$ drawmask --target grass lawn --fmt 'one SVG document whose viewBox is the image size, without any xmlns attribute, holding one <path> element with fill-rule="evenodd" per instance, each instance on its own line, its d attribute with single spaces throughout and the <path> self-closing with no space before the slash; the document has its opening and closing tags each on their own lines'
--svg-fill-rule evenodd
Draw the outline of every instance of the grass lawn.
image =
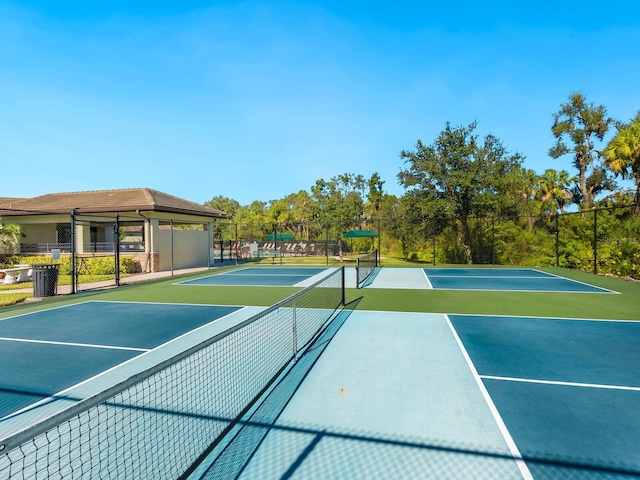
<svg viewBox="0 0 640 480">
<path fill-rule="evenodd" d="M 347 302 L 360 298 L 358 309 L 367 310 L 478 314 L 631 320 L 640 320 L 640 284 L 583 272 L 551 267 L 539 268 L 551 273 L 619 292 L 619 294 L 466 291 L 452 290 L 387 290 L 370 288 L 358 289 L 347 289 Z M 59 297 L 36 303 L 4 308 L 0 313 L 0 317 L 7 316 L 9 310 L 44 308 L 63 303 L 72 303 L 91 299 L 125 301 L 234 305 L 270 306 L 299 290 L 295 287 L 281 287 L 183 286 L 174 284 L 179 281 L 211 274 L 207 272 L 104 290 Z M 221 272 L 235 267 L 226 267 L 216 271 Z M 393 261 L 395 267 L 404 263 Z"/>
</svg>

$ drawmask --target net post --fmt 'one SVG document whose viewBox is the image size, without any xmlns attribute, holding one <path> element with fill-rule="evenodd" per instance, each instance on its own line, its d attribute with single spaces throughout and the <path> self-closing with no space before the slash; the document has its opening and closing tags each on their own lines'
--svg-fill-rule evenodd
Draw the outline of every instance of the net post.
<svg viewBox="0 0 640 480">
<path fill-rule="evenodd" d="M 292 358 L 293 362 L 297 362 L 297 316 L 296 299 L 294 296 L 292 303 Z"/>
<path fill-rule="evenodd" d="M 346 298 L 345 277 L 345 269 L 344 264 L 341 268 L 342 272 L 341 273 L 341 305 L 345 306 L 346 304 Z"/>
<path fill-rule="evenodd" d="M 356 268 L 355 266 L 356 272 L 356 287 L 357 289 L 361 287 L 359 286 L 360 282 L 360 270 L 359 265 L 360 259 L 358 258 L 360 257 L 356 258 Z"/>
</svg>

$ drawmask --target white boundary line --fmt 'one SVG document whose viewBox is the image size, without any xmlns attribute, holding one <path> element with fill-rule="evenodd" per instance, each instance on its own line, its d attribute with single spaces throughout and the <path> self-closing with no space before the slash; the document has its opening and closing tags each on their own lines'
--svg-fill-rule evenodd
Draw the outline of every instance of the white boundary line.
<svg viewBox="0 0 640 480">
<path fill-rule="evenodd" d="M 50 341 L 44 340 L 37 340 L 20 338 L 4 337 L 0 337 L 0 341 L 43 344 L 80 347 L 115 350 L 121 350 L 141 352 L 147 352 L 152 349 L 147 349 L 132 347 L 127 347 L 93 344 L 87 344 L 71 342 Z"/>
<path fill-rule="evenodd" d="M 578 317 L 575 318 L 571 317 L 561 317 L 555 316 L 551 317 L 537 316 L 532 316 L 512 314 L 513 315 L 505 314 L 486 314 L 464 313 L 447 313 L 447 315 L 458 316 L 494 317 L 504 318 L 529 319 L 572 321 L 605 322 L 630 323 L 640 323 L 640 320 L 609 319 L 586 318 Z M 420 311 L 415 313 L 421 313 Z"/>
<path fill-rule="evenodd" d="M 433 278 L 477 278 L 518 279 L 545 280 L 550 280 L 555 279 L 583 285 L 600 291 L 581 291 L 535 290 L 511 289 L 489 289 L 444 288 L 434 287 L 430 287 L 436 290 L 475 291 L 515 292 L 548 293 L 581 293 L 620 294 L 620 292 L 566 277 L 534 268 L 494 268 L 488 267 L 484 268 L 464 267 L 457 267 L 459 270 L 480 272 L 485 271 L 507 271 L 536 272 L 545 276 L 541 277 L 517 276 L 475 275 L 462 276 L 452 275 L 432 275 Z M 438 267 L 434 268 L 421 268 L 426 275 L 426 270 L 438 271 Z M 439 270 L 455 270 L 456 268 L 445 268 Z"/>
<path fill-rule="evenodd" d="M 54 307 L 45 308 L 41 309 L 37 309 L 27 312 L 9 316 L 7 317 L 0 318 L 0 322 L 6 320 L 17 318 L 37 313 L 60 309 L 74 306 L 75 305 L 79 305 L 92 302 L 95 300 L 88 300 L 86 301 L 71 303 Z"/>
<path fill-rule="evenodd" d="M 365 309 L 367 310 L 356 310 L 355 312 L 375 313 L 413 315 L 436 315 L 459 316 L 490 317 L 525 319 L 556 320 L 599 322 L 632 323 L 640 323 L 640 320 L 610 319 L 584 318 L 578 317 L 574 318 L 570 317 L 558 317 L 532 316 L 512 314 L 482 314 L 470 313 L 438 312 L 416 311 L 377 310 Z"/>
<path fill-rule="evenodd" d="M 448 316 L 444 313 L 444 317 L 463 355 L 481 393 L 487 404 L 516 464 L 525 480 L 534 480 L 516 445 L 490 396 L 470 357 L 459 337 Z"/>
<path fill-rule="evenodd" d="M 481 380 L 482 379 L 527 383 L 551 385 L 563 386 L 580 387 L 584 388 L 607 389 L 614 390 L 635 391 L 640 392 L 640 387 L 620 386 L 616 385 L 596 384 L 573 382 L 542 380 L 511 377 L 506 377 L 486 375 L 480 375 Z"/>
<path fill-rule="evenodd" d="M 328 276 L 334 267 L 327 267 L 311 266 L 307 267 L 301 266 L 288 267 L 272 266 L 263 266 L 259 267 L 249 266 L 236 269 L 183 281 L 174 283 L 171 285 L 181 286 L 220 287 L 218 286 L 229 287 L 297 287 L 299 283 L 305 282 L 321 275 Z M 237 273 L 252 268 L 260 269 L 283 268 L 289 269 L 294 268 L 305 268 L 312 269 L 324 268 L 324 270 L 313 275 L 293 285 L 276 285 L 254 284 L 211 284 L 201 283 L 203 284 L 193 283 L 198 280 L 235 273 L 233 276 L 255 276 L 250 273 Z M 293 273 L 271 273 L 264 276 L 286 277 L 297 276 Z"/>
<path fill-rule="evenodd" d="M 595 288 L 598 288 L 611 293 L 616 294 L 620 294 L 620 292 L 619 292 L 602 287 L 601 287 L 594 285 L 581 281 L 565 277 L 554 273 L 541 271 L 541 270 L 534 269 L 532 270 L 538 271 L 545 274 L 572 282 L 588 286 Z M 589 292 L 584 292 L 587 293 Z"/>
<path fill-rule="evenodd" d="M 428 289 L 434 289 L 433 286 L 430 281 L 427 273 L 425 268 L 422 268 L 422 272 L 428 285 Z"/>
<path fill-rule="evenodd" d="M 501 289 L 457 288 L 447 288 L 435 287 L 434 290 L 447 291 L 460 291 L 493 292 L 527 293 L 536 293 L 559 294 L 588 294 L 603 295 L 620 294 L 617 292 L 605 289 L 601 289 L 601 287 L 593 286 L 591 287 L 600 289 L 603 291 L 586 291 L 568 290 L 564 291 L 554 290 L 537 290 L 511 289 Z"/>
<path fill-rule="evenodd" d="M 27 411 L 32 410 L 48 403 L 54 402 L 68 393 L 86 384 L 106 375 L 131 363 L 135 362 L 139 362 L 141 358 L 154 352 L 178 340 L 210 325 L 242 310 L 242 308 L 219 318 L 213 320 L 193 330 L 190 330 L 177 337 L 173 338 L 168 341 L 149 350 L 143 350 L 141 354 L 133 357 L 121 363 L 111 367 L 64 389 L 38 401 L 28 405 L 14 412 L 10 413 L 4 417 L 0 417 L 0 422 L 4 421 L 10 418 L 15 417 Z M 140 302 L 97 301 L 95 302 L 114 303 L 138 303 Z M 88 301 L 80 303 L 90 303 L 93 301 Z M 182 305 L 180 304 L 169 304 L 172 305 Z M 77 402 L 83 399 L 78 398 Z"/>
<path fill-rule="evenodd" d="M 139 301 L 125 300 L 91 300 L 82 303 L 103 303 L 112 304 L 117 303 L 139 305 L 137 304 L 146 305 L 180 306 L 209 307 L 226 307 L 237 308 L 241 309 L 246 307 L 246 305 L 237 305 L 215 304 L 184 303 L 162 302 Z"/>
</svg>

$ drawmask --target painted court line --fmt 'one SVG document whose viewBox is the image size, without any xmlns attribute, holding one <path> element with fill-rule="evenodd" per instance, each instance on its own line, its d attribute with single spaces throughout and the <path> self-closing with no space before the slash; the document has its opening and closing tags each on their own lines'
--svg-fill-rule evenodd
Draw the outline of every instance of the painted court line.
<svg viewBox="0 0 640 480">
<path fill-rule="evenodd" d="M 456 331 L 448 315 L 444 315 L 446 321 L 470 369 L 478 387 L 488 406 L 508 447 L 510 452 L 516 463 L 522 475 L 525 480 L 534 480 L 516 445 L 504 422 L 479 375 L 468 353 Z"/>
<path fill-rule="evenodd" d="M 581 281 L 565 277 L 555 274 L 549 272 L 545 272 L 533 269 L 535 270 L 553 277 L 584 285 L 597 288 L 613 294 L 620 294 L 620 292 L 608 289 L 604 287 L 597 286 Z"/>
<path fill-rule="evenodd" d="M 233 312 L 200 326 L 151 349 L 145 349 L 121 347 L 115 347 L 113 349 L 140 351 L 141 355 L 135 356 L 121 363 L 111 367 L 64 389 L 0 418 L 0 422 L 4 421 L 8 419 L 18 417 L 23 414 L 59 400 L 66 400 L 81 401 L 84 397 L 80 397 L 68 396 L 75 390 L 81 387 L 124 367 L 141 361 L 142 358 L 152 354 L 182 340 L 189 335 L 196 335 L 198 331 L 210 326 L 218 321 L 229 318 L 234 314 L 246 309 L 248 307 L 242 307 L 237 312 Z M 29 340 L 24 340 L 28 342 L 58 344 L 65 345 L 75 345 L 70 343 L 60 342 L 53 342 Z M 138 302 L 130 301 L 126 302 L 112 301 L 95 301 L 106 303 L 128 303 L 132 304 L 141 303 L 156 303 L 154 302 Z M 168 305 L 183 305 L 181 304 L 161 303 Z M 96 346 L 96 348 L 110 348 L 103 346 Z M 15 341 L 17 339 L 9 338 L 7 340 Z M 139 372 L 145 369 L 134 369 Z M 94 301 L 88 301 L 83 303 L 91 303 Z M 206 307 L 211 305 L 197 305 Z M 76 304 L 71 304 L 66 306 L 78 305 Z M 87 346 L 83 344 L 76 344 L 82 346 Z"/>
<path fill-rule="evenodd" d="M 61 309 L 74 306 L 75 305 L 79 305 L 93 302 L 90 300 L 84 301 L 65 305 L 35 310 L 15 315 L 7 316 L 9 317 L 0 318 L 0 321 L 8 320 L 18 318 L 24 316 L 26 316 L 37 313 L 44 312 Z"/>
<path fill-rule="evenodd" d="M 428 276 L 426 272 L 423 268 L 422 271 L 422 272 L 426 281 L 428 285 L 428 289 L 434 289 L 434 288 L 429 279 L 429 274 Z"/>
<path fill-rule="evenodd" d="M 256 275 L 255 273 L 236 273 L 232 276 L 237 277 L 246 276 L 255 277 L 253 276 L 263 277 L 269 277 L 271 276 L 282 277 L 299 276 L 306 275 L 308 274 L 292 273 L 270 273 L 260 274 Z"/>
<path fill-rule="evenodd" d="M 546 281 L 552 280 L 555 278 L 544 277 L 534 276 L 536 275 L 529 276 L 525 275 L 519 276 L 511 276 L 489 275 L 469 275 L 461 277 L 454 275 L 444 275 L 432 274 L 428 277 L 435 278 L 448 278 L 479 279 L 488 279 L 486 278 L 495 279 L 524 279 Z M 573 280 L 568 279 L 558 276 L 557 279 L 573 281 Z"/>
<path fill-rule="evenodd" d="M 609 291 L 601 291 L 590 292 L 571 290 L 562 291 L 554 290 L 546 290 L 502 289 L 491 289 L 469 288 L 456 288 L 434 287 L 434 290 L 462 291 L 471 292 L 489 292 L 528 293 L 533 293 L 578 294 L 590 294 L 601 295 L 616 294 L 619 292 Z"/>
<path fill-rule="evenodd" d="M 614 390 L 635 391 L 640 392 L 640 387 L 620 386 L 615 385 L 597 384 L 582 383 L 544 380 L 510 377 L 505 377 L 486 375 L 480 375 L 481 379 L 527 383 L 553 385 L 579 387 L 585 388 L 606 389 Z"/>
<path fill-rule="evenodd" d="M 640 320 L 603 319 L 576 317 L 565 317 L 553 316 L 549 317 L 541 316 L 519 315 L 499 314 L 493 314 L 453 313 L 449 313 L 446 315 L 456 316 L 475 317 L 487 317 L 510 318 L 523 318 L 527 319 L 550 320 L 582 321 L 591 322 L 604 322 L 627 323 L 640 323 Z"/>
<path fill-rule="evenodd" d="M 38 340 L 19 338 L 4 337 L 0 337 L 0 341 L 5 341 L 29 343 L 45 344 L 66 346 L 70 346 L 92 348 L 115 350 L 121 350 L 143 352 L 148 352 L 152 350 L 147 349 L 132 347 L 126 347 L 105 345 L 93 344 L 88 344 L 69 342 Z"/>
</svg>

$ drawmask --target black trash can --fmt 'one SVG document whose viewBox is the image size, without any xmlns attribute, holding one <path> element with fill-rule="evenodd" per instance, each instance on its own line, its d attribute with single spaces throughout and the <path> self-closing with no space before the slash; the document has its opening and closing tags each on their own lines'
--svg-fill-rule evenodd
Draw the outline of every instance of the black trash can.
<svg viewBox="0 0 640 480">
<path fill-rule="evenodd" d="M 58 264 L 34 264 L 32 267 L 32 279 L 33 283 L 34 297 L 44 297 L 55 296 L 57 291 L 58 277 Z"/>
</svg>

